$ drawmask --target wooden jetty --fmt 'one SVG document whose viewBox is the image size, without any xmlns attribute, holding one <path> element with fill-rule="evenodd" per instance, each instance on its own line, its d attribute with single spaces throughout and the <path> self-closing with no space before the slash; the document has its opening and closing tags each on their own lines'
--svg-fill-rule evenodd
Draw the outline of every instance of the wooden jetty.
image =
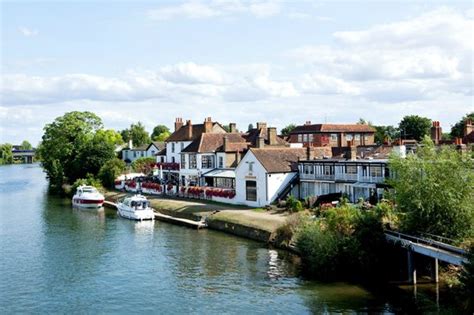
<svg viewBox="0 0 474 315">
<path fill-rule="evenodd" d="M 197 221 L 181 218 L 171 216 L 160 213 L 155 210 L 155 219 L 166 222 L 178 225 L 180 225 L 192 228 L 199 229 L 206 228 L 207 226 L 206 222 L 202 220 L 201 221 Z M 116 203 L 115 203 L 105 200 L 104 202 L 104 206 L 110 208 L 116 209 L 117 207 Z"/>
</svg>

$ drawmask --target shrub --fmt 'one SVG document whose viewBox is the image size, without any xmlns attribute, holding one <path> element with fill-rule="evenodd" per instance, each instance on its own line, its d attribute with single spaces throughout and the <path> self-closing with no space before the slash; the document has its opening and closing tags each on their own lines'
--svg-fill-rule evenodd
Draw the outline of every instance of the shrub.
<svg viewBox="0 0 474 315">
<path fill-rule="evenodd" d="M 287 246 L 291 244 L 294 240 L 294 238 L 297 234 L 297 233 L 303 226 L 309 222 L 309 214 L 302 212 L 300 213 L 295 213 L 288 216 L 285 222 L 285 224 L 281 226 L 277 229 L 275 239 L 275 243 L 280 245 Z"/>
<path fill-rule="evenodd" d="M 101 180 L 102 184 L 106 187 L 114 187 L 115 183 L 115 179 L 124 171 L 126 166 L 125 164 L 126 163 L 121 160 L 117 158 L 116 158 L 106 162 L 101 168 L 98 174 L 98 178 Z"/>
<path fill-rule="evenodd" d="M 71 194 L 75 194 L 76 191 L 78 186 L 85 185 L 92 186 L 98 189 L 99 191 L 104 192 L 104 189 L 101 182 L 97 179 L 92 176 L 91 174 L 87 174 L 87 178 L 85 178 L 77 179 L 72 186 L 71 193 Z"/>
<path fill-rule="evenodd" d="M 289 196 L 286 201 L 287 209 L 291 212 L 298 212 L 303 210 L 304 209 L 302 203 L 293 196 Z"/>
</svg>

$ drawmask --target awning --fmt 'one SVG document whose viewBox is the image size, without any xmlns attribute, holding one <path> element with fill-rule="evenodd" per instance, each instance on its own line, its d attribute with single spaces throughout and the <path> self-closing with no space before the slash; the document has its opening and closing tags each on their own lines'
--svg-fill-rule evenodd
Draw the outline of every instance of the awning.
<svg viewBox="0 0 474 315">
<path fill-rule="evenodd" d="M 226 169 L 216 169 L 203 174 L 204 177 L 211 177 L 230 178 L 235 178 L 235 172 L 234 170 Z"/>
</svg>

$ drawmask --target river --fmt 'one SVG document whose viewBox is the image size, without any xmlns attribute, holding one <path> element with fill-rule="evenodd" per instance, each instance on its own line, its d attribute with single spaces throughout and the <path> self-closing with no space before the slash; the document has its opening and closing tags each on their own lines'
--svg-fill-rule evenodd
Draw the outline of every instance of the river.
<svg viewBox="0 0 474 315">
<path fill-rule="evenodd" d="M 299 275 L 297 259 L 286 252 L 270 249 L 263 244 L 211 230 L 195 230 L 160 222 L 134 222 L 117 217 L 114 210 L 86 211 L 72 209 L 70 200 L 49 195 L 45 176 L 39 165 L 0 166 L 0 313 L 167 313 L 244 314 L 265 313 L 288 314 L 329 313 L 347 313 L 442 312 L 449 311 L 436 303 L 419 289 L 416 296 L 410 291 L 386 289 L 369 290 L 360 286 L 341 283 L 322 283 L 304 279 Z"/>
</svg>

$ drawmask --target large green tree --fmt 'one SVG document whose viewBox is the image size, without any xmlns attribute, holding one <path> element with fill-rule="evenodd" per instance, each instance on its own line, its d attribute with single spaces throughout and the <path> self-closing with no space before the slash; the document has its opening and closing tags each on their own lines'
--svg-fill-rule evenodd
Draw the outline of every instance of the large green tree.
<svg viewBox="0 0 474 315">
<path fill-rule="evenodd" d="M 380 144 L 384 143 L 385 139 L 387 139 L 390 141 L 392 141 L 400 136 L 399 130 L 393 126 L 388 125 L 386 126 L 373 126 L 375 129 L 375 143 Z"/>
<path fill-rule="evenodd" d="M 134 146 L 136 147 L 151 143 L 151 139 L 148 133 L 145 129 L 144 125 L 140 122 L 136 123 L 138 124 L 131 124 L 130 128 L 122 130 L 120 133 L 124 141 L 127 142 L 130 140 L 132 140 Z"/>
<path fill-rule="evenodd" d="M 292 131 L 296 128 L 296 125 L 294 124 L 290 124 L 288 125 L 281 130 L 281 134 L 284 136 L 288 136 L 291 132 Z"/>
<path fill-rule="evenodd" d="M 24 150 L 32 150 L 33 148 L 31 144 L 32 143 L 30 143 L 26 140 L 24 140 L 21 145 L 21 149 Z"/>
<path fill-rule="evenodd" d="M 474 162 L 466 155 L 461 154 L 454 148 L 450 147 L 436 148 L 431 140 L 426 136 L 416 154 L 409 154 L 405 159 L 395 155 L 390 157 L 389 165 L 393 178 L 389 181 L 395 191 L 394 196 L 400 216 L 402 229 L 410 233 L 417 233 L 424 232 L 455 239 L 460 239 L 467 236 L 472 236 L 474 225 Z"/>
<path fill-rule="evenodd" d="M 96 175 L 99 170 L 104 163 L 114 157 L 114 151 L 115 145 L 107 135 L 107 131 L 102 130 L 103 125 L 101 119 L 91 112 L 83 112 L 73 111 L 65 114 L 44 127 L 44 132 L 41 145 L 38 150 L 41 157 L 43 167 L 50 181 L 50 185 L 58 191 L 63 183 L 73 183 L 80 178 L 86 178 L 88 174 Z"/>
<path fill-rule="evenodd" d="M 170 131 L 168 127 L 164 125 L 159 125 L 155 126 L 151 135 L 151 139 L 154 141 L 165 141 L 170 135 Z"/>
<path fill-rule="evenodd" d="M 125 162 L 117 158 L 115 158 L 106 162 L 101 168 L 98 174 L 98 177 L 101 181 L 104 186 L 110 188 L 114 186 L 114 182 L 117 177 L 125 171 L 126 166 Z"/>
<path fill-rule="evenodd" d="M 12 146 L 11 144 L 6 143 L 0 145 L 0 165 L 5 164 L 11 164 L 13 163 Z"/>
<path fill-rule="evenodd" d="M 470 112 L 472 113 L 467 114 L 451 128 L 451 137 L 458 137 L 462 138 L 464 135 L 464 131 L 465 123 L 467 119 L 471 119 L 474 123 L 474 112 Z"/>
<path fill-rule="evenodd" d="M 399 124 L 399 128 L 400 134 L 403 139 L 413 139 L 419 141 L 421 141 L 425 135 L 429 135 L 430 131 L 431 124 L 431 120 L 429 118 L 423 117 L 416 115 L 408 115 L 410 116 L 405 116 Z"/>
</svg>

